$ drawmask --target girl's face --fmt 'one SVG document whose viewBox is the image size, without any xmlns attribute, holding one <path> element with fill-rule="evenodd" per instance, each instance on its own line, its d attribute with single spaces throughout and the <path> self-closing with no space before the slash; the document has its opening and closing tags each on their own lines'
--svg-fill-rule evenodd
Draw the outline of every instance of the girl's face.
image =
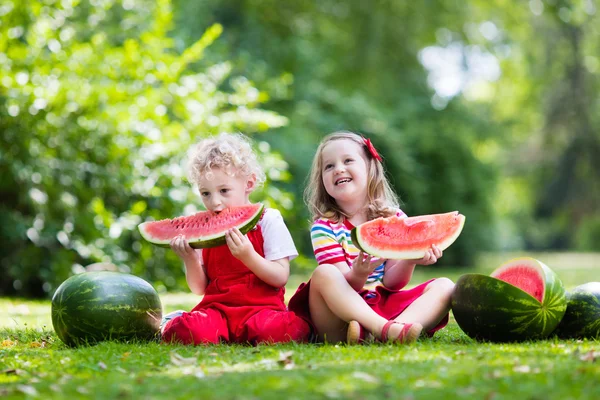
<svg viewBox="0 0 600 400">
<path fill-rule="evenodd" d="M 321 156 L 322 166 L 322 177 L 324 186 L 328 194 L 335 199 L 339 206 L 343 209 L 347 209 L 362 206 L 367 198 L 367 162 L 362 147 L 354 141 L 341 139 L 332 141 L 323 148 Z"/>
<path fill-rule="evenodd" d="M 249 204 L 249 196 L 255 186 L 255 179 L 253 176 L 249 177 L 245 177 L 237 175 L 231 175 L 219 168 L 212 168 L 212 173 L 208 177 L 206 174 L 202 175 L 198 183 L 202 201 L 207 210 L 215 212 L 219 212 L 228 207 Z"/>
</svg>

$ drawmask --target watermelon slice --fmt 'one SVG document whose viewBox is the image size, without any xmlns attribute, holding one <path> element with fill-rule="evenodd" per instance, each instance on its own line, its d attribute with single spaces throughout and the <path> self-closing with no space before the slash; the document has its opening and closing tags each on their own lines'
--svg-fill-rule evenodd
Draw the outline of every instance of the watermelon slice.
<svg viewBox="0 0 600 400">
<path fill-rule="evenodd" d="M 234 207 L 230 207 L 218 213 L 207 211 L 202 211 L 190 216 L 141 223 L 138 228 L 143 238 L 153 244 L 163 247 L 168 247 L 173 238 L 182 234 L 192 248 L 204 248 L 213 247 L 225 244 L 225 234 L 229 229 L 237 228 L 244 234 L 251 230 L 259 221 L 264 208 L 262 204 L 258 203 Z"/>
<path fill-rule="evenodd" d="M 457 239 L 461 232 L 465 221 L 465 216 L 456 211 L 447 213 L 409 217 L 399 217 L 395 216 L 375 219 L 362 224 L 354 228 L 351 233 L 353 243 L 360 249 L 366 253 L 386 259 L 419 259 L 423 257 L 426 251 L 430 249 L 433 244 L 437 245 L 441 250 L 445 250 Z"/>
<path fill-rule="evenodd" d="M 591 282 L 575 287 L 567 296 L 568 299 L 566 312 L 555 332 L 555 334 L 561 338 L 581 338 L 600 339 L 600 282 Z"/>
<path fill-rule="evenodd" d="M 460 328 L 469 336 L 475 339 L 496 342 L 520 341 L 545 338 L 556 328 L 565 313 L 567 304 L 564 286 L 555 273 L 543 263 L 533 258 L 525 257 L 509 261 L 500 266 L 488 276 L 481 274 L 464 274 L 457 280 L 452 297 L 452 306 L 453 314 Z"/>
</svg>

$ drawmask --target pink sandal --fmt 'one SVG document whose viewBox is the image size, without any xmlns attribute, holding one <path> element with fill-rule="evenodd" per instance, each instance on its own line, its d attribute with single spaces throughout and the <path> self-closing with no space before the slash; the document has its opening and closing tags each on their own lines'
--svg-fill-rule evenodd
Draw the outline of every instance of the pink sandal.
<svg viewBox="0 0 600 400">
<path fill-rule="evenodd" d="M 411 343 L 416 341 L 420 335 L 424 327 L 419 323 L 400 323 L 394 320 L 389 320 L 382 329 L 380 339 L 379 337 L 378 341 L 383 342 L 397 342 L 402 344 L 406 344 Z M 394 338 L 388 336 L 389 330 L 393 324 L 399 324 L 403 326 L 398 336 Z"/>
</svg>

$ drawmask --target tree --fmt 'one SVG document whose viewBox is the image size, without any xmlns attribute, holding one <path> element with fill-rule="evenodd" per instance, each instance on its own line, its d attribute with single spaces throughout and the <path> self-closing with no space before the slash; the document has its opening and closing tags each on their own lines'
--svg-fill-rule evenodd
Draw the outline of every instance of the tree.
<svg viewBox="0 0 600 400">
<path fill-rule="evenodd" d="M 501 133 L 500 127 L 488 124 L 491 111 L 490 103 L 470 104 L 459 97 L 447 100 L 443 108 L 432 105 L 439 97 L 427 84 L 428 75 L 419 58 L 421 50 L 436 43 L 436 31 L 449 22 L 460 27 L 467 17 L 462 8 L 440 1 L 411 3 L 388 1 L 371 2 L 326 0 L 317 2 L 280 2 L 272 0 L 214 0 L 200 4 L 180 0 L 177 36 L 185 41 L 206 23 L 219 22 L 225 26 L 224 40 L 220 44 L 252 78 L 265 87 L 275 87 L 268 106 L 289 118 L 292 123 L 267 135 L 269 142 L 284 155 L 289 164 L 293 183 L 290 188 L 300 199 L 314 151 L 321 136 L 336 130 L 351 130 L 370 135 L 384 156 L 386 168 L 405 204 L 405 210 L 410 215 L 437 213 L 458 209 L 467 216 L 465 231 L 443 258 L 441 263 L 465 265 L 472 264 L 479 250 L 492 248 L 495 229 L 493 197 L 488 194 L 494 191 L 499 166 L 492 160 L 479 158 L 476 149 Z M 289 220 L 297 243 L 305 254 L 312 254 L 308 231 L 308 216 L 302 203 L 298 201 Z M 287 91 L 281 85 L 269 84 L 273 77 L 294 81 Z M 314 261 L 307 266 L 314 268 Z"/>
<path fill-rule="evenodd" d="M 220 24 L 207 27 L 199 39 L 181 51 L 175 51 L 174 40 L 168 35 L 172 28 L 172 10 L 169 0 L 133 2 L 116 0 L 91 3 L 34 1 L 5 3 L 1 6 L 0 51 L 3 71 L 0 90 L 0 129 L 3 139 L 0 149 L 0 244 L 2 275 L 0 294 L 40 296 L 50 293 L 67 277 L 93 262 L 112 262 L 122 270 L 151 280 L 160 288 L 173 288 L 185 285 L 181 264 L 172 253 L 155 248 L 141 240 L 136 228 L 146 218 L 160 219 L 194 212 L 200 202 L 185 179 L 185 152 L 202 136 L 223 131 L 241 131 L 251 134 L 286 125 L 287 119 L 274 112 L 259 109 L 268 97 L 244 77 L 232 74 L 233 66 L 228 61 L 208 63 L 203 60 L 204 52 L 223 32 Z M 286 179 L 286 163 L 264 143 L 257 146 L 272 180 Z M 267 202 L 289 196 L 275 187 L 257 195 Z"/>
</svg>

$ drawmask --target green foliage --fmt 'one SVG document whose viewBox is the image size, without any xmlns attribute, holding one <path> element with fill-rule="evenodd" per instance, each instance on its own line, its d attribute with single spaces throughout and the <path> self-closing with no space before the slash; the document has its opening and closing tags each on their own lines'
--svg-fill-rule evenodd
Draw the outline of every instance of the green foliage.
<svg viewBox="0 0 600 400">
<path fill-rule="evenodd" d="M 576 249 L 582 251 L 600 251 L 600 214 L 591 216 L 581 223 L 575 237 Z"/>
<path fill-rule="evenodd" d="M 175 51 L 175 41 L 169 34 L 172 28 L 172 10 L 169 0 L 136 2 L 115 0 L 106 2 L 7 1 L 1 5 L 0 46 L 2 73 L 0 92 L 0 129 L 3 139 L 0 149 L 0 216 L 2 220 L 0 243 L 2 282 L 0 292 L 39 296 L 51 291 L 71 274 L 83 270 L 84 265 L 97 261 L 114 263 L 125 272 L 131 272 L 153 282 L 160 288 L 177 288 L 184 279 L 180 263 L 174 255 L 157 249 L 141 240 L 136 229 L 137 224 L 148 218 L 161 219 L 195 211 L 200 202 L 186 181 L 184 161 L 187 150 L 202 136 L 223 131 L 241 131 L 251 134 L 287 124 L 286 117 L 258 108 L 268 97 L 243 76 L 233 75 L 230 62 L 203 63 L 203 52 L 222 34 L 222 25 L 214 24 L 182 51 Z M 285 162 L 265 144 L 258 147 L 269 177 L 275 180 L 287 180 Z M 272 202 L 290 198 L 274 187 L 257 194 Z"/>
<path fill-rule="evenodd" d="M 135 234 L 135 224 L 147 218 L 162 218 L 195 211 L 198 201 L 184 180 L 184 154 L 200 136 L 224 130 L 239 130 L 253 135 L 262 132 L 258 147 L 271 182 L 253 198 L 281 208 L 302 256 L 291 265 L 296 270 L 312 270 L 314 266 L 308 228 L 310 221 L 301 198 L 312 156 L 320 138 L 331 131 L 346 129 L 368 134 L 384 156 L 385 167 L 409 215 L 459 210 L 468 217 L 462 236 L 445 254 L 440 263 L 469 265 L 480 251 L 488 249 L 594 249 L 595 216 L 600 206 L 600 138 L 597 95 L 600 85 L 599 14 L 590 1 L 484 1 L 368 2 L 328 0 L 305 2 L 215 0 L 201 1 L 168 0 L 28 1 L 7 0 L 0 5 L 0 191 L 0 265 L 7 279 L 0 280 L 0 292 L 43 296 L 74 271 L 93 261 L 110 261 L 167 289 L 186 286 L 179 261 L 168 251 L 151 248 Z M 455 79 L 444 82 L 456 90 L 444 93 L 435 81 L 445 74 Z"/>
<path fill-rule="evenodd" d="M 385 158 L 385 166 L 410 215 L 444 212 L 457 209 L 468 217 L 465 230 L 458 242 L 446 254 L 440 263 L 470 265 L 478 251 L 494 247 L 495 223 L 492 192 L 495 192 L 499 165 L 495 161 L 477 154 L 477 149 L 500 135 L 500 129 L 488 123 L 491 112 L 488 104 L 465 104 L 459 99 L 449 102 L 444 110 L 437 110 L 431 105 L 435 94 L 426 86 L 427 74 L 419 60 L 418 51 L 435 43 L 434 32 L 461 10 L 446 9 L 446 2 L 409 3 L 382 2 L 367 6 L 360 2 L 279 2 L 268 0 L 241 3 L 224 0 L 216 0 L 200 5 L 180 1 L 182 12 L 178 14 L 180 38 L 192 37 L 199 27 L 191 21 L 220 22 L 225 26 L 224 39 L 220 45 L 260 82 L 267 88 L 273 77 L 293 75 L 292 91 L 274 90 L 269 106 L 290 118 L 292 123 L 267 136 L 269 141 L 283 153 L 290 166 L 292 182 L 289 188 L 300 199 L 317 142 L 326 134 L 336 130 L 352 130 L 369 135 Z M 288 220 L 297 244 L 306 255 L 312 253 L 307 227 L 309 219 L 304 205 L 298 202 Z M 440 8 L 448 12 L 432 15 L 431 10 Z"/>
</svg>

